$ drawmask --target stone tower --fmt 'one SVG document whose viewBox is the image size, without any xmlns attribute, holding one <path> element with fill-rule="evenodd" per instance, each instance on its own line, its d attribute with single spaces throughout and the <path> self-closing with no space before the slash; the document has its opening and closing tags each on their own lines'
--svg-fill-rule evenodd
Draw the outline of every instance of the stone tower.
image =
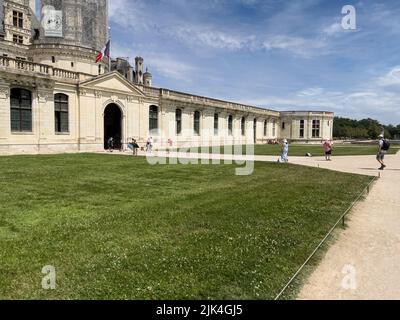
<svg viewBox="0 0 400 320">
<path fill-rule="evenodd" d="M 41 16 L 42 26 L 40 32 L 40 36 L 34 40 L 32 51 L 32 57 L 35 62 L 53 65 L 55 67 L 95 75 L 104 73 L 106 69 L 106 64 L 96 64 L 95 60 L 97 53 L 101 50 L 108 40 L 108 0 L 41 0 Z"/>
<path fill-rule="evenodd" d="M 62 36 L 49 37 L 45 34 L 41 36 L 41 41 L 44 42 L 48 41 L 61 43 L 75 45 L 100 51 L 107 41 L 108 35 L 108 9 L 107 0 L 41 0 L 42 18 L 43 19 L 44 10 L 49 6 L 53 7 L 56 11 L 61 11 L 62 19 Z"/>
<path fill-rule="evenodd" d="M 36 11 L 36 1 L 34 0 L 29 0 L 30 9 L 31 8 L 33 13 L 37 12 Z"/>
</svg>

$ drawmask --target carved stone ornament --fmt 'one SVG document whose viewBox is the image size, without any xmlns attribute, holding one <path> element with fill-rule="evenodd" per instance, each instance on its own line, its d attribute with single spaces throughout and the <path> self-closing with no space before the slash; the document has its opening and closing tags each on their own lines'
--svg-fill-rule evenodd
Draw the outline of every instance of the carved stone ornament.
<svg viewBox="0 0 400 320">
<path fill-rule="evenodd" d="M 0 88 L 0 99 L 8 99 L 9 95 L 9 88 Z"/>
<path fill-rule="evenodd" d="M 38 96 L 39 102 L 44 103 L 48 101 L 50 94 L 47 92 L 38 92 Z"/>
</svg>

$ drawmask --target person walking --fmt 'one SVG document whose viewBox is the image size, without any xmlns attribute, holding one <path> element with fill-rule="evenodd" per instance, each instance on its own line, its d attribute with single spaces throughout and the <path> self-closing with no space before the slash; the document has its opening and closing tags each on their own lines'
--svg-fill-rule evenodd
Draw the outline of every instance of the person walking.
<svg viewBox="0 0 400 320">
<path fill-rule="evenodd" d="M 289 161 L 288 158 L 289 147 L 288 142 L 285 138 L 281 147 L 281 153 L 280 162 L 288 163 L 287 162 Z"/>
<path fill-rule="evenodd" d="M 107 142 L 109 152 L 113 152 L 114 145 L 114 141 L 113 137 L 110 137 Z"/>
<path fill-rule="evenodd" d="M 326 139 L 323 145 L 324 150 L 325 154 L 326 161 L 331 161 L 332 152 L 333 148 L 333 143 L 328 139 Z"/>
<path fill-rule="evenodd" d="M 138 156 L 138 152 L 139 146 L 136 140 L 137 139 L 133 139 L 132 143 L 133 147 L 133 154 L 134 156 Z"/>
<path fill-rule="evenodd" d="M 167 154 L 170 154 L 170 151 L 173 145 L 173 142 L 171 138 L 169 138 L 167 142 Z"/>
<path fill-rule="evenodd" d="M 149 137 L 146 144 L 146 151 L 150 153 L 152 153 L 153 149 L 153 138 L 151 137 Z"/>
<path fill-rule="evenodd" d="M 131 142 L 128 143 L 128 147 L 131 151 L 132 149 L 133 156 L 135 155 L 135 151 L 134 144 L 135 141 L 132 137 Z"/>
<path fill-rule="evenodd" d="M 390 143 L 385 139 L 383 134 L 382 133 L 379 137 L 378 149 L 377 160 L 381 165 L 382 166 L 378 169 L 380 170 L 384 170 L 386 167 L 385 162 L 384 164 L 384 159 L 387 152 L 390 148 Z"/>
</svg>

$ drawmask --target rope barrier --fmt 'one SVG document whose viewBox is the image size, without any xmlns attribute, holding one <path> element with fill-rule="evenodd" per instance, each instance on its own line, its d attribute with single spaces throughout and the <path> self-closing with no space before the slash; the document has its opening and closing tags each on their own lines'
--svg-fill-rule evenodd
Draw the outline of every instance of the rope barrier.
<svg viewBox="0 0 400 320">
<path fill-rule="evenodd" d="M 366 192 L 369 194 L 370 188 L 373 183 L 377 180 L 377 177 L 374 177 L 371 181 L 360 194 L 356 199 L 349 207 L 341 216 L 331 229 L 329 231 L 323 239 L 310 255 L 297 271 L 283 288 L 280 292 L 275 298 L 275 300 L 278 300 L 292 283 L 300 273 L 303 269 L 314 256 L 316 253 L 322 246 L 336 228 L 339 224 L 341 221 L 344 227 L 345 222 L 345 218 L 348 213 L 350 212 L 360 199 Z"/>
</svg>

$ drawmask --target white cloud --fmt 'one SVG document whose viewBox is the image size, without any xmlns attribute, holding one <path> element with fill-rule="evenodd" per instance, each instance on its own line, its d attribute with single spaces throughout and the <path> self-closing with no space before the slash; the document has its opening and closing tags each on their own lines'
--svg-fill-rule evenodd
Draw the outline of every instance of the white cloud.
<svg viewBox="0 0 400 320">
<path fill-rule="evenodd" d="M 329 26 L 323 29 L 323 33 L 329 36 L 333 36 L 344 31 L 341 24 L 339 23 L 334 23 Z"/>
<path fill-rule="evenodd" d="M 303 90 L 299 92 L 298 96 L 314 96 L 321 95 L 323 92 L 324 91 L 323 88 L 309 88 L 304 90 Z"/>
<path fill-rule="evenodd" d="M 378 85 L 382 86 L 383 87 L 396 85 L 400 85 L 400 66 L 396 66 L 385 75 L 381 77 L 380 76 L 377 80 Z"/>
<path fill-rule="evenodd" d="M 146 67 L 148 67 L 150 72 L 156 71 L 160 75 L 172 79 L 190 82 L 192 81 L 193 75 L 194 73 L 198 72 L 197 67 L 176 58 L 166 53 L 155 52 L 148 50 L 143 50 L 141 53 L 144 59 L 144 63 Z M 117 44 L 113 48 L 113 57 L 125 57 L 129 59 L 132 65 L 134 65 L 133 58 L 139 53 L 134 51 L 134 49 L 123 45 Z M 155 83 L 158 81 L 155 79 Z"/>
<path fill-rule="evenodd" d="M 266 96 L 256 99 L 250 97 L 247 99 L 242 97 L 241 102 L 274 109 L 287 110 L 321 110 L 334 111 L 338 116 L 361 118 L 374 118 L 379 120 L 386 124 L 398 124 L 400 117 L 400 92 L 398 87 L 392 88 L 387 86 L 400 85 L 400 67 L 394 67 L 390 72 L 378 79 L 379 86 L 376 79 L 372 78 L 359 87 L 345 92 L 331 91 L 321 87 L 316 87 L 306 88 L 296 93 L 287 95 L 285 98 L 274 96 Z"/>
<path fill-rule="evenodd" d="M 270 50 L 276 49 L 285 50 L 294 54 L 305 57 L 309 57 L 322 54 L 325 51 L 321 49 L 326 48 L 326 42 L 319 38 L 308 39 L 301 37 L 297 37 L 277 35 L 269 38 L 263 42 L 263 48 Z"/>
<path fill-rule="evenodd" d="M 165 30 L 171 37 L 174 37 L 190 46 L 203 47 L 207 47 L 217 49 L 224 49 L 233 51 L 251 47 L 255 40 L 255 36 L 245 36 L 230 34 L 204 26 L 196 26 L 186 26 L 172 27 Z"/>
</svg>

